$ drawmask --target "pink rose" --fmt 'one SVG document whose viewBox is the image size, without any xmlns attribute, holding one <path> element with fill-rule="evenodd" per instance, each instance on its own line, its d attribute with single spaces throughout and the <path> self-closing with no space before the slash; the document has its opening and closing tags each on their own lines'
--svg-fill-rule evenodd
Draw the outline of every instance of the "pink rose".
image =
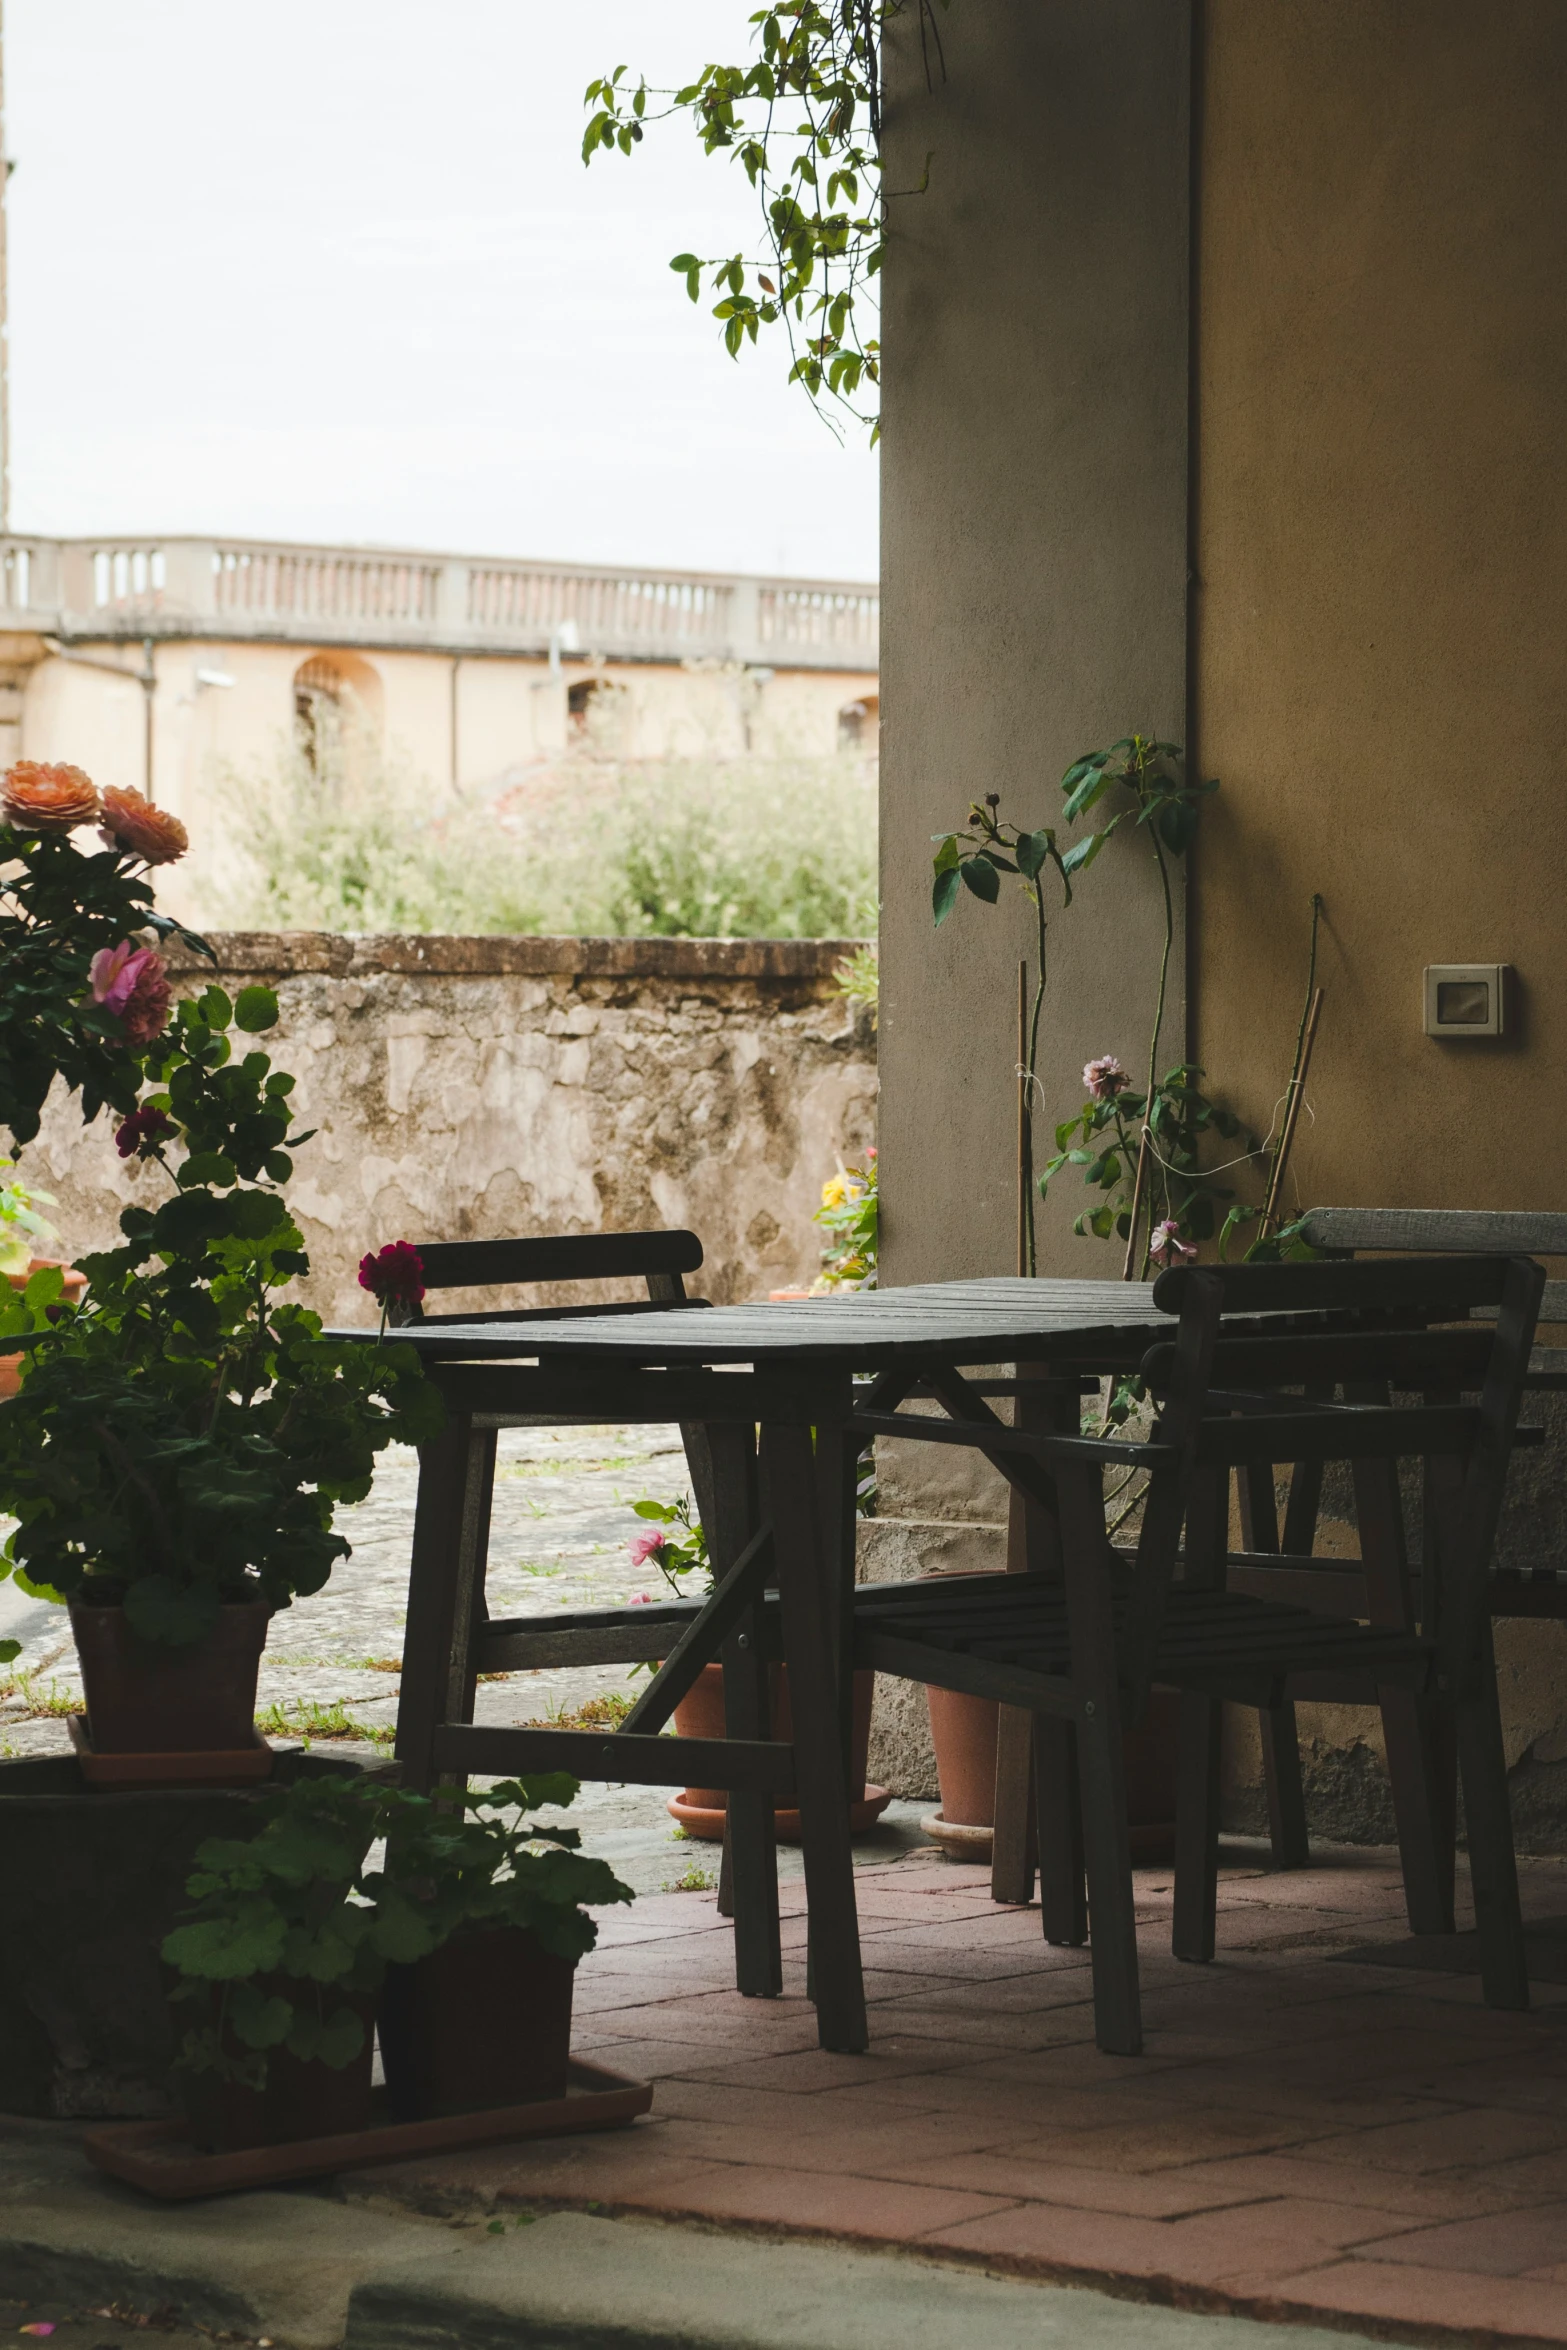
<svg viewBox="0 0 1567 2350">
<path fill-rule="evenodd" d="M 1129 1082 L 1127 1072 L 1114 1055 L 1106 1055 L 1086 1063 L 1083 1072 L 1083 1080 L 1091 1099 L 1098 1102 L 1111 1099 Z"/>
<path fill-rule="evenodd" d="M 649 1531 L 633 1536 L 628 1545 L 628 1552 L 632 1565 L 640 1567 L 652 1560 L 656 1563 L 658 1555 L 666 1546 L 666 1538 L 663 1534 Z"/>
<path fill-rule="evenodd" d="M 1162 1262 L 1173 1263 L 1195 1259 L 1198 1253 L 1197 1248 L 1181 1239 L 1177 1222 L 1166 1218 L 1155 1227 L 1149 1241 L 1149 1255 Z"/>
<path fill-rule="evenodd" d="M 113 949 L 102 949 L 91 960 L 89 975 L 92 999 L 121 1020 L 127 1042 L 143 1046 L 161 1034 L 167 1023 L 171 994 L 163 960 L 155 950 L 126 939 Z"/>
</svg>

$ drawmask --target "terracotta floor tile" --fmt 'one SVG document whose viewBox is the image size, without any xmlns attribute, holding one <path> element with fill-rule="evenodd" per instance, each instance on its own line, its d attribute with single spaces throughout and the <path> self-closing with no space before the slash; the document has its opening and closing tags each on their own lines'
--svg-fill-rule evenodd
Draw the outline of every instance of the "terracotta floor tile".
<svg viewBox="0 0 1567 2350">
<path fill-rule="evenodd" d="M 702 2071 L 707 2079 L 733 2081 L 737 2086 L 820 2088 L 885 2081 L 940 2070 L 943 2060 L 941 2050 L 930 2042 L 903 2039 L 891 2032 L 877 2039 L 866 2054 L 846 2055 L 816 2049 L 770 2057 L 761 2054 L 713 2061 L 710 2049 Z M 963 2062 L 962 2051 L 956 2051 L 950 2061 Z"/>
<path fill-rule="evenodd" d="M 1419 2228 L 1377 2251 L 1377 2258 L 1412 2263 L 1420 2267 L 1453 2269 L 1487 2275 L 1510 2276 L 1557 2264 L 1567 2257 L 1567 2203 L 1558 2201 L 1531 2208 Z"/>
<path fill-rule="evenodd" d="M 1419 2222 L 1469 2218 L 1486 2211 L 1511 2209 L 1525 2197 L 1521 2186 L 1515 2191 L 1497 2183 L 1499 2173 L 1449 2171 L 1427 2176 L 1341 2162 L 1316 2162 L 1310 2144 L 1299 2148 L 1190 2165 L 1168 2176 L 1195 2196 L 1208 2192 L 1239 2200 L 1271 2195 L 1346 2202 Z"/>
<path fill-rule="evenodd" d="M 681 2181 L 687 2200 L 676 2202 L 676 2190 L 669 2183 L 657 2189 L 662 2208 L 677 2209 L 705 2218 L 752 2221 L 843 2236 L 906 2242 L 919 2240 L 964 2221 L 1006 2208 L 997 2198 L 962 2191 L 836 2175 L 824 2176 L 760 2166 L 723 2166 Z"/>
<path fill-rule="evenodd" d="M 1063 2136 L 1024 2139 L 1007 2146 L 961 2154 L 947 2151 L 927 2159 L 912 2159 L 883 2174 L 931 2184 L 948 2184 L 1023 2200 L 1127 2216 L 1162 2220 L 1255 2200 L 1257 2190 L 1236 2180 L 1226 2185 L 1205 2183 L 1192 2168 L 1150 2173 L 1115 2172 L 1078 2165 L 1063 2158 Z"/>
<path fill-rule="evenodd" d="M 1512 2158 L 1557 2151 L 1567 2144 L 1567 2113 L 1555 2124 L 1535 2115 L 1499 2110 L 1462 2109 L 1426 2119 L 1319 2138 L 1313 2148 L 1313 2159 L 1328 2162 L 1339 2160 L 1419 2173 L 1505 2161 Z"/>
<path fill-rule="evenodd" d="M 947 2226 L 927 2239 L 928 2243 L 991 2256 L 1043 2272 L 1066 2275 L 1150 2278 L 1169 2276 L 1173 2236 L 1171 2226 L 1158 2220 L 1030 2201 Z"/>
<path fill-rule="evenodd" d="M 1331 2310 L 1365 2319 L 1392 2321 L 1407 2327 L 1428 2326 L 1458 2333 L 1467 2328 L 1489 2339 L 1519 2337 L 1527 2341 L 1567 2342 L 1567 2298 L 1555 2284 L 1511 2278 L 1465 2276 L 1452 2271 L 1424 2272 L 1396 2263 L 1349 2258 L 1333 2265 L 1279 2277 L 1272 2284 L 1279 2303 L 1300 2310 Z"/>
</svg>

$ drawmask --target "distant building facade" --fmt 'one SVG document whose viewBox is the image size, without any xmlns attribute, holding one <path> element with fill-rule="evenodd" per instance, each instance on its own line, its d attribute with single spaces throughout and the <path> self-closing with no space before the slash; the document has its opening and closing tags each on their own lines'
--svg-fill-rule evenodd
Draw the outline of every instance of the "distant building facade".
<svg viewBox="0 0 1567 2350">
<path fill-rule="evenodd" d="M 14 536 L 0 541 L 0 758 L 70 759 L 103 783 L 144 787 L 191 828 L 193 881 L 206 861 L 213 782 L 226 768 L 265 769 L 296 739 L 308 748 L 332 708 L 353 716 L 437 794 L 487 790 L 576 752 L 632 760 L 876 753 L 878 594 L 870 585 L 582 566 L 416 552 L 184 538 L 52 540 Z"/>
</svg>

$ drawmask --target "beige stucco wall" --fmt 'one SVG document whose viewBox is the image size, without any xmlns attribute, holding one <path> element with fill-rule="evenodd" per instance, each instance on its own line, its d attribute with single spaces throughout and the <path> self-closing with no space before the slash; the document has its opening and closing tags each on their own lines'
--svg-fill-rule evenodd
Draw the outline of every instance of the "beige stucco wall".
<svg viewBox="0 0 1567 2350">
<path fill-rule="evenodd" d="M 1191 943 L 1197 1053 L 1234 1102 L 1263 1123 L 1287 1073 L 1303 982 L 1309 893 L 1326 899 L 1320 976 L 1327 996 L 1295 1171 L 1303 1203 L 1560 1208 L 1567 1178 L 1567 987 L 1560 964 L 1567 839 L 1560 817 L 1567 774 L 1567 508 L 1562 495 L 1562 387 L 1567 378 L 1567 161 L 1558 121 L 1567 72 L 1567 16 L 1557 0 L 1269 0 L 1208 0 L 1200 83 L 1196 330 L 1194 726 L 1205 765 L 1223 779 L 1197 864 Z M 1519 1830 L 1534 1840 L 1567 1814 L 1567 1626 L 1516 1622 L 1497 1631 Z M 1422 966 L 1459 961 L 1511 962 L 1518 978 L 1518 1032 L 1501 1043 L 1436 1043 L 1421 1031 Z M 1320 1800 L 1368 1830 L 1386 1817 L 1375 1717 L 1302 1709 Z M 1543 1538 L 1561 1556 L 1560 1491 L 1567 1464 L 1561 1443 L 1516 1465 L 1514 1486 L 1548 1480 Z M 1238 1793 L 1257 1781 L 1250 1721 L 1239 1716 L 1232 1763 Z"/>
<path fill-rule="evenodd" d="M 1059 777 L 1074 756 L 1141 726 L 1182 739 L 1185 701 L 1187 13 L 1163 0 L 1064 0 L 1048 9 L 966 5 L 941 23 L 947 78 L 926 90 L 912 11 L 896 28 L 889 59 L 888 185 L 927 190 L 895 201 L 884 286 L 882 845 L 882 1164 L 885 1266 L 894 1282 L 1015 1269 L 1015 1012 L 1017 959 L 1034 960 L 1031 911 L 1013 882 L 996 910 L 965 901 L 939 934 L 931 928 L 931 835 L 962 823 L 971 798 L 999 791 L 1004 815 L 1034 825 L 1059 821 Z M 1142 844 L 1119 838 L 1085 880 L 1077 905 L 1053 923 L 1039 1136 L 1080 1105 L 1083 1061 L 1107 1050 L 1137 1062 L 1151 1025 L 1160 928 L 1155 873 Z M 1042 1218 L 1046 1269 L 1104 1272 L 1107 1252 L 1073 1237 L 1064 1196 Z M 1184 1022 L 1179 956 L 1166 1041 L 1177 1061 Z"/>
<path fill-rule="evenodd" d="M 266 1042 L 277 1064 L 296 1074 L 298 1117 L 319 1132 L 300 1152 L 289 1194 L 313 1260 L 307 1299 L 336 1320 L 362 1321 L 368 1305 L 355 1280 L 359 1257 L 389 1241 L 684 1227 L 701 1236 L 707 1259 L 691 1290 L 726 1303 L 812 1279 L 820 1269 L 820 1233 L 811 1221 L 823 1181 L 874 1137 L 875 1031 L 852 1016 L 832 982 L 844 942 L 390 938 L 350 940 L 307 934 L 235 934 L 213 940 L 226 985 L 261 977 L 278 988 L 284 1020 Z M 84 1130 L 75 1102 L 54 1099 L 27 1171 L 60 1201 L 53 1213 L 73 1253 L 115 1243 L 118 1212 L 128 1198 L 161 1194 L 161 1170 L 124 1168 L 105 1119 Z"/>
</svg>

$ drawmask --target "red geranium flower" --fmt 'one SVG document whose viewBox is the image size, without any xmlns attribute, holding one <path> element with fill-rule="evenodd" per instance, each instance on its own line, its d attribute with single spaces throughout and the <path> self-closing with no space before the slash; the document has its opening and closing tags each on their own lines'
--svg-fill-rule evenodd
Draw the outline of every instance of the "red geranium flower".
<svg viewBox="0 0 1567 2350">
<path fill-rule="evenodd" d="M 385 1245 L 379 1252 L 366 1254 L 360 1262 L 358 1282 L 384 1307 L 392 1303 L 419 1304 L 425 1296 L 423 1261 L 416 1248 L 405 1240 Z"/>
<path fill-rule="evenodd" d="M 151 1104 L 145 1104 L 129 1115 L 116 1131 L 115 1138 L 120 1157 L 145 1156 L 178 1131 L 176 1123 L 165 1111 Z"/>
</svg>

